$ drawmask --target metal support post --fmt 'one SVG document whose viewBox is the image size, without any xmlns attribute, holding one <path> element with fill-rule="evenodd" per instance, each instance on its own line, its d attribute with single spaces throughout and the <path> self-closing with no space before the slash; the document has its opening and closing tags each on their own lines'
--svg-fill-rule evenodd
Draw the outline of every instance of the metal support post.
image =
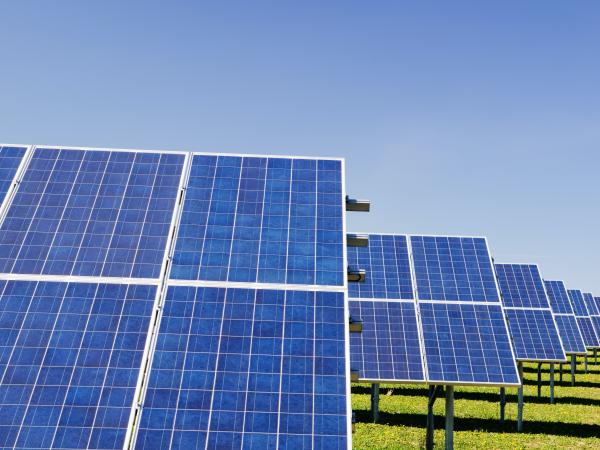
<svg viewBox="0 0 600 450">
<path fill-rule="evenodd" d="M 542 367 L 541 363 L 538 364 L 537 377 L 537 393 L 538 399 L 541 398 L 541 393 L 542 375 L 542 370 L 541 372 Z"/>
<path fill-rule="evenodd" d="M 555 383 L 554 382 L 554 363 L 550 363 L 550 403 L 554 405 L 554 387 Z"/>
<path fill-rule="evenodd" d="M 433 406 L 437 397 L 438 391 L 439 393 L 440 386 L 429 386 L 428 404 L 428 408 L 426 430 L 426 450 L 433 450 L 434 446 L 434 419 Z"/>
<path fill-rule="evenodd" d="M 518 389 L 518 404 L 517 431 L 521 433 L 523 426 L 523 380 L 523 368 L 522 361 L 518 363 L 519 376 L 521 383 Z"/>
<path fill-rule="evenodd" d="M 371 386 L 371 404 L 372 418 L 374 423 L 377 423 L 379 418 L 379 384 L 373 383 Z"/>
<path fill-rule="evenodd" d="M 587 351 L 584 357 L 584 370 L 587 375 L 588 372 L 588 358 Z"/>
<path fill-rule="evenodd" d="M 505 416 L 506 396 L 506 388 L 502 387 L 500 389 L 500 422 L 503 426 L 505 422 Z"/>
<path fill-rule="evenodd" d="M 453 450 L 453 439 L 454 417 L 454 387 L 449 385 L 450 386 L 446 386 L 445 409 L 446 422 L 445 435 L 445 450 Z"/>
<path fill-rule="evenodd" d="M 563 363 L 560 363 L 559 366 L 559 380 L 562 384 L 563 378 Z"/>
<path fill-rule="evenodd" d="M 576 355 L 574 354 L 572 355 L 571 356 L 571 386 L 574 386 L 575 384 L 575 380 L 576 360 Z"/>
</svg>

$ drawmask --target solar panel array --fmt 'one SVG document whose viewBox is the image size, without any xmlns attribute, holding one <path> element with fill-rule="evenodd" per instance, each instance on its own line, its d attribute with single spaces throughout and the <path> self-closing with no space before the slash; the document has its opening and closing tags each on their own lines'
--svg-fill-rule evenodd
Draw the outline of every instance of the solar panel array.
<svg viewBox="0 0 600 450">
<path fill-rule="evenodd" d="M 577 323 L 581 332 L 586 348 L 596 348 L 600 346 L 600 339 L 596 333 L 594 326 L 586 305 L 583 294 L 580 290 L 573 289 L 575 290 L 568 290 L 568 294 L 576 317 Z"/>
<path fill-rule="evenodd" d="M 592 323 L 595 333 L 599 341 L 597 345 L 600 347 L 600 309 L 596 303 L 596 301 L 591 293 L 583 293 L 583 297 L 585 305 Z"/>
<path fill-rule="evenodd" d="M 361 286 L 349 285 L 351 314 L 363 321 L 363 333 L 351 336 L 351 359 L 353 367 L 359 369 L 359 378 L 369 381 L 424 382 L 443 384 L 474 384 L 511 385 L 519 383 L 518 373 L 486 241 L 480 238 L 386 235 L 370 234 L 368 247 L 348 248 L 348 260 L 350 267 L 359 267 L 375 274 Z M 423 355 L 421 372 L 416 356 Z"/>
<path fill-rule="evenodd" d="M 495 264 L 496 273 L 510 331 L 513 341 L 517 360 L 524 361 L 566 361 L 566 356 L 545 290 L 538 266 L 533 264 Z"/>
<path fill-rule="evenodd" d="M 0 147 L 0 192 L 4 213 L 0 225 L 0 441 L 12 448 L 148 448 L 233 447 L 348 448 L 350 422 L 345 271 L 343 165 L 342 160 L 193 154 L 166 152 L 81 149 Z"/>
<path fill-rule="evenodd" d="M 549 301 L 564 349 L 567 355 L 576 354 L 585 354 L 586 350 L 585 344 L 566 288 L 564 282 L 559 280 L 544 280 L 544 283 Z"/>
</svg>

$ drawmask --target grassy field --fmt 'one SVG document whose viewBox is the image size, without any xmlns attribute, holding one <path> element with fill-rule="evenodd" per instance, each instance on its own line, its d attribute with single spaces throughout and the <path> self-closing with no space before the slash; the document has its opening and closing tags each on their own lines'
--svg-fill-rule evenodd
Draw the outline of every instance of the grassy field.
<svg viewBox="0 0 600 450">
<path fill-rule="evenodd" d="M 455 429 L 454 438 L 455 448 L 476 449 L 528 449 L 555 448 L 600 449 L 600 360 L 597 366 L 589 359 L 588 373 L 584 374 L 583 357 L 578 362 L 575 387 L 570 386 L 569 366 L 565 364 L 565 374 L 562 383 L 558 382 L 558 366 L 556 370 L 555 404 L 549 404 L 549 365 L 542 366 L 543 383 L 541 399 L 537 397 L 537 365 L 524 365 L 525 386 L 524 425 L 522 433 L 517 433 L 517 389 L 507 389 L 506 421 L 502 426 L 499 421 L 499 389 L 456 387 L 455 392 Z M 411 449 L 424 448 L 427 404 L 427 386 L 380 385 L 380 418 L 377 424 L 372 423 L 370 408 L 370 385 L 354 385 L 352 403 L 356 416 L 355 432 L 353 436 L 353 449 Z M 444 401 L 443 397 L 436 400 L 434 410 L 436 422 L 435 448 L 444 448 Z"/>
</svg>

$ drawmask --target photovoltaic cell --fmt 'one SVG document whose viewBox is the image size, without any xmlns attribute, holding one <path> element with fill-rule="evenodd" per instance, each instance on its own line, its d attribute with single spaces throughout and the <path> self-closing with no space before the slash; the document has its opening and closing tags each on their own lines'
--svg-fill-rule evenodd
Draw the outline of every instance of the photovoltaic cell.
<svg viewBox="0 0 600 450">
<path fill-rule="evenodd" d="M 194 155 L 178 233 L 171 274 L 172 279 L 191 280 L 255 282 L 344 286 L 342 168 L 341 160 L 317 160 L 286 158 Z"/>
<path fill-rule="evenodd" d="M 560 314 L 555 314 L 554 316 L 564 348 L 566 354 L 584 354 L 586 351 L 586 347 L 582 336 L 578 326 L 577 321 L 574 315 Z"/>
<path fill-rule="evenodd" d="M 361 380 L 416 381 L 425 381 L 415 306 L 414 302 L 373 301 L 369 300 L 350 300 L 350 313 L 352 317 L 362 318 L 363 326 L 362 333 L 350 333 L 350 344 L 351 368 L 359 370 L 359 376 Z"/>
<path fill-rule="evenodd" d="M 419 300 L 464 301 L 482 301 L 499 302 L 499 297 L 494 273 L 485 238 L 440 237 L 424 236 L 411 236 L 410 240 L 412 249 L 417 288 Z"/>
<path fill-rule="evenodd" d="M 36 148 L 0 229 L 0 273 L 75 275 L 116 277 L 158 278 L 166 247 L 166 242 L 176 200 L 184 158 L 182 154 L 106 151 L 63 150 Z"/>
<path fill-rule="evenodd" d="M 572 306 L 565 286 L 563 281 L 544 281 L 551 308 L 555 314 L 575 314 Z"/>
<path fill-rule="evenodd" d="M 529 360 L 564 361 L 566 358 L 554 319 L 550 310 L 536 309 L 529 310 L 506 308 L 505 313 L 508 321 L 510 332 L 512 337 L 517 360 Z"/>
<path fill-rule="evenodd" d="M 367 274 L 365 281 L 360 283 L 348 283 L 349 298 L 401 299 L 414 299 L 407 242 L 407 237 L 403 235 L 385 235 L 369 234 L 368 247 L 348 247 L 348 264 L 350 268 L 364 269 Z"/>
<path fill-rule="evenodd" d="M 0 203 L 1 205 L 14 179 L 19 166 L 26 152 L 26 147 L 0 146 Z"/>
<path fill-rule="evenodd" d="M 112 449 L 123 448 L 127 425 L 131 410 L 152 308 L 156 292 L 154 286 L 48 282 L 38 281 L 0 281 L 0 437 L 3 447 L 22 448 L 97 448 Z"/>
<path fill-rule="evenodd" d="M 322 448 L 345 449 L 348 444 L 347 432 L 345 350 L 344 293 L 171 286 L 168 290 L 136 444 L 136 448 L 246 448 L 251 449 L 280 448 Z"/>
<path fill-rule="evenodd" d="M 519 379 L 508 333 L 500 304 L 483 304 L 424 302 L 420 306 L 429 381 L 435 383 L 451 382 L 455 383 L 494 384 L 519 384 Z"/>
<path fill-rule="evenodd" d="M 505 307 L 550 308 L 542 280 L 537 266 L 532 264 L 495 264 L 496 271 L 498 278 L 498 283 L 502 296 L 502 301 Z"/>
</svg>

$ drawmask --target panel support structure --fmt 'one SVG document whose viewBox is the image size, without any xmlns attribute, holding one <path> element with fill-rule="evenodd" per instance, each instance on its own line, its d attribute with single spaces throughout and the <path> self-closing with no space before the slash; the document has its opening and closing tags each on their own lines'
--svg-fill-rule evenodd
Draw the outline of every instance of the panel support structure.
<svg viewBox="0 0 600 450">
<path fill-rule="evenodd" d="M 542 364 L 540 363 L 538 364 L 537 373 L 537 396 L 539 400 L 541 397 L 542 377 Z"/>
<path fill-rule="evenodd" d="M 524 402 L 523 395 L 523 366 L 521 361 L 518 364 L 519 375 L 521 382 L 521 384 L 518 389 L 518 400 L 517 423 L 517 432 L 521 432 L 523 428 L 523 400 Z"/>
<path fill-rule="evenodd" d="M 446 386 L 445 407 L 445 450 L 453 450 L 453 440 L 454 418 L 454 387 L 449 385 L 450 386 Z"/>
<path fill-rule="evenodd" d="M 501 386 L 500 391 L 500 421 L 501 425 L 504 425 L 505 421 L 505 416 L 506 396 L 506 388 Z"/>
<path fill-rule="evenodd" d="M 563 363 L 560 363 L 559 366 L 559 380 L 562 384 L 563 378 Z"/>
<path fill-rule="evenodd" d="M 587 375 L 588 372 L 588 358 L 587 351 L 584 357 L 584 370 Z"/>
<path fill-rule="evenodd" d="M 435 401 L 437 397 L 441 392 L 442 388 L 441 386 L 429 386 L 428 403 L 428 408 L 426 430 L 426 450 L 433 450 L 434 446 L 434 417 L 433 408 Z"/>
<path fill-rule="evenodd" d="M 371 407 L 373 423 L 377 423 L 379 419 L 379 384 L 373 383 L 371 386 Z"/>
<path fill-rule="evenodd" d="M 554 405 L 555 400 L 554 399 L 554 388 L 555 384 L 554 379 L 554 363 L 550 363 L 550 382 L 549 380 L 550 388 L 550 403 Z"/>
<path fill-rule="evenodd" d="M 575 377 L 576 359 L 576 355 L 572 354 L 574 355 L 571 355 L 571 386 L 574 386 L 575 384 Z"/>
</svg>

